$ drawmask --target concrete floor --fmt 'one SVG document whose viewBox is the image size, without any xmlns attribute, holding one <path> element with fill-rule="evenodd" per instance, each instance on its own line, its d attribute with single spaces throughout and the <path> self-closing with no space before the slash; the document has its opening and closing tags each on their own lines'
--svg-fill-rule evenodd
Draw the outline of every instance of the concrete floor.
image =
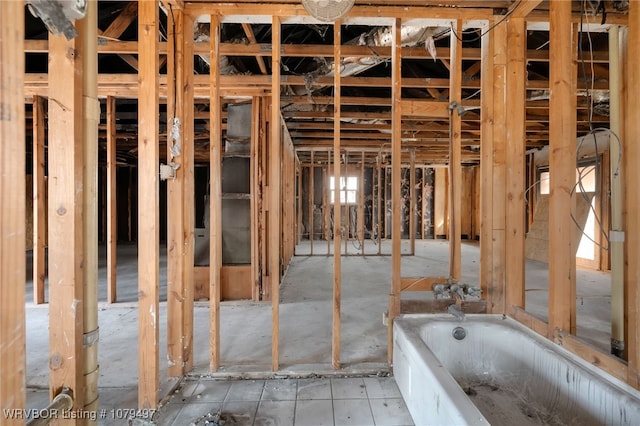
<svg viewBox="0 0 640 426">
<path fill-rule="evenodd" d="M 271 303 L 223 302 L 221 310 L 221 368 L 219 373 L 209 375 L 208 343 L 209 339 L 209 310 L 207 302 L 196 302 L 194 317 L 194 371 L 188 378 L 249 378 L 259 380 L 288 377 L 334 376 L 331 364 L 332 280 L 333 267 L 332 258 L 316 254 L 327 243 L 315 241 L 314 256 L 300 255 L 294 257 L 281 286 L 280 327 L 280 356 L 281 370 L 276 377 L 271 372 Z M 342 375 L 359 377 L 388 372 L 386 361 L 387 328 L 381 321 L 387 306 L 391 275 L 391 256 L 343 256 L 342 305 Z M 99 298 L 100 344 L 99 348 L 101 409 L 135 408 L 137 399 L 137 265 L 135 245 L 123 245 L 118 248 L 118 293 L 120 302 L 112 305 L 106 303 L 106 276 L 104 246 L 100 253 Z M 610 309 L 610 274 L 580 269 L 577 276 L 578 336 L 607 351 L 609 347 Z M 32 283 L 27 276 L 27 360 L 28 408 L 42 408 L 47 404 L 48 370 L 48 306 L 31 304 Z M 402 255 L 402 276 L 448 276 L 448 246 L 446 241 L 416 241 L 416 256 Z M 547 314 L 547 266 L 543 263 L 528 260 L 526 268 L 526 304 L 529 311 L 546 320 Z M 479 264 L 479 249 L 477 243 L 467 242 L 462 245 L 462 282 L 477 284 Z M 166 360 L 166 267 L 165 250 L 161 247 L 161 261 L 160 360 Z M 166 365 L 161 363 L 161 396 L 170 395 L 172 390 L 185 384 L 166 376 Z M 309 242 L 305 241 L 297 248 L 297 253 L 310 253 Z M 402 294 L 412 298 L 431 297 L 428 292 Z M 383 242 L 382 253 L 391 253 L 390 242 Z M 408 242 L 403 242 L 403 254 L 409 254 Z M 366 248 L 369 254 L 369 244 L 377 251 L 377 247 L 368 241 Z M 350 241 L 347 247 L 357 248 Z M 123 423 L 111 419 L 115 425 Z"/>
</svg>

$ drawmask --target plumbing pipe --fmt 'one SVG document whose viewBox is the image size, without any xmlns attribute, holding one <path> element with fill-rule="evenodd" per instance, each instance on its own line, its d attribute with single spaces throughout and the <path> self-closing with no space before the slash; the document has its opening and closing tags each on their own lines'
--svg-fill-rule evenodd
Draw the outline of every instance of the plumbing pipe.
<svg viewBox="0 0 640 426">
<path fill-rule="evenodd" d="M 609 246 L 611 261 L 611 353 L 621 358 L 625 347 L 624 300 L 624 234 L 622 222 L 622 186 L 620 172 L 620 148 L 619 141 L 610 136 L 609 148 L 610 152 L 611 194 L 610 198 L 611 206 L 611 230 L 609 234 Z M 620 68 L 621 64 L 620 57 L 620 29 L 618 25 L 612 25 L 609 30 L 610 74 L 610 130 L 619 136 L 622 129 L 620 117 Z"/>
<path fill-rule="evenodd" d="M 57 395 L 45 409 L 38 411 L 39 416 L 31 419 L 25 424 L 28 426 L 41 426 L 48 425 L 50 421 L 55 420 L 57 415 L 62 411 L 69 410 L 72 408 L 74 402 L 70 388 L 63 388 L 61 392 Z"/>
<path fill-rule="evenodd" d="M 83 28 L 81 32 L 84 47 L 83 64 L 84 73 L 83 84 L 84 108 L 84 181 L 83 202 L 84 220 L 83 224 L 84 242 L 84 255 L 83 328 L 84 351 L 83 373 L 85 378 L 84 394 L 82 400 L 85 406 L 76 408 L 96 413 L 99 409 L 98 392 L 98 289 L 98 221 L 98 183 L 98 127 L 100 120 L 100 104 L 98 99 L 97 86 L 98 69 L 97 58 L 97 1 L 88 1 L 85 18 L 77 24 Z M 96 424 L 95 420 L 88 419 L 86 424 Z"/>
</svg>

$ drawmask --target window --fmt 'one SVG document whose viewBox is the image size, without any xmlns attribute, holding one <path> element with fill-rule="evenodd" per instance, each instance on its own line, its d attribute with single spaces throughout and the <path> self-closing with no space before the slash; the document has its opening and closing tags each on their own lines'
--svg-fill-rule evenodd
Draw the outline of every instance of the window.
<svg viewBox="0 0 640 426">
<path fill-rule="evenodd" d="M 358 178 L 354 176 L 342 177 L 341 175 L 340 180 L 340 204 L 356 204 L 356 195 L 358 187 Z M 335 180 L 332 175 L 329 182 L 330 190 L 330 200 L 333 205 L 335 202 Z"/>
<path fill-rule="evenodd" d="M 595 192 L 596 188 L 596 173 L 595 166 L 584 166 L 576 168 L 576 181 L 581 183 L 581 185 L 577 185 L 574 192 Z M 540 181 L 540 194 L 544 195 L 549 194 L 549 171 L 545 171 L 540 173 L 539 183 Z"/>
</svg>

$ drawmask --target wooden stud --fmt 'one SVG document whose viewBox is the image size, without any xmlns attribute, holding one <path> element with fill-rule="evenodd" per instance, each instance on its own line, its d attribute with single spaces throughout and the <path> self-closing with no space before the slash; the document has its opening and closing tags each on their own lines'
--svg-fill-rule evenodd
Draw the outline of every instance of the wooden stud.
<svg viewBox="0 0 640 426">
<path fill-rule="evenodd" d="M 350 238 L 351 228 L 350 207 L 351 207 L 348 199 L 347 192 L 348 168 L 349 154 L 348 150 L 345 150 L 344 157 L 344 173 L 340 176 L 344 176 L 345 186 L 345 206 L 344 204 L 345 217 L 343 222 L 345 226 L 341 226 L 341 231 L 344 230 L 344 254 L 347 255 L 348 253 L 348 247 L 347 245 Z M 342 212 L 342 206 L 340 203 L 340 209 Z M 335 137 L 335 131 L 334 134 Z"/>
<path fill-rule="evenodd" d="M 359 185 L 359 192 L 358 190 L 359 197 L 357 218 L 358 238 L 360 242 L 361 249 L 361 253 L 364 257 L 365 253 L 365 231 L 364 226 L 365 220 L 364 216 L 365 208 L 365 198 L 364 194 L 365 188 L 364 184 L 365 168 L 365 155 L 364 150 L 361 154 L 361 163 Z"/>
<path fill-rule="evenodd" d="M 159 400 L 159 231 L 159 131 L 158 58 L 157 51 L 159 31 L 159 15 L 157 2 L 139 2 L 138 22 L 140 69 L 139 74 L 140 84 L 138 106 L 139 104 L 138 183 L 138 255 L 139 332 L 138 373 L 139 381 L 138 394 L 138 407 L 142 409 L 155 408 Z"/>
<path fill-rule="evenodd" d="M 281 185 L 282 129 L 280 107 L 280 90 L 281 56 L 280 52 L 281 38 L 281 24 L 279 16 L 272 16 L 272 39 L 273 51 L 272 62 L 271 125 L 271 136 L 269 158 L 269 228 L 270 232 L 269 241 L 269 269 L 271 289 L 272 313 L 272 371 L 279 371 L 279 296 L 280 274 L 280 242 L 281 229 L 280 225 L 281 199 Z"/>
<path fill-rule="evenodd" d="M 416 216 L 416 211 L 415 188 L 416 184 L 415 173 L 416 172 L 415 165 L 415 152 L 413 149 L 410 153 L 410 166 L 409 170 L 410 174 L 409 193 L 410 199 L 410 207 L 409 212 L 410 216 L 409 221 L 409 229 L 410 245 L 411 255 L 415 255 L 415 244 L 416 222 L 415 218 Z"/>
<path fill-rule="evenodd" d="M 330 201 L 329 174 L 329 169 L 331 165 L 332 158 L 331 151 L 328 151 L 327 154 L 328 158 L 327 167 L 323 169 L 323 197 L 323 226 L 325 237 L 327 241 L 327 257 L 331 254 L 330 250 L 332 237 L 332 231 L 330 226 L 331 220 L 331 205 Z"/>
<path fill-rule="evenodd" d="M 34 304 L 41 304 L 45 302 L 45 256 L 46 238 L 45 217 L 46 211 L 45 206 L 46 200 L 45 196 L 46 192 L 45 167 L 45 115 L 44 98 L 36 95 L 33 102 L 33 215 L 33 298 Z"/>
<path fill-rule="evenodd" d="M 48 241 L 49 251 L 49 358 L 50 398 L 55 397 L 64 386 L 70 388 L 74 395 L 74 409 L 84 408 L 83 329 L 84 274 L 83 193 L 75 188 L 83 188 L 84 181 L 83 168 L 84 133 L 83 100 L 83 60 L 84 49 L 81 36 L 69 41 L 63 36 L 50 36 L 49 72 L 51 79 L 58 83 L 49 87 L 49 137 L 48 141 L 49 189 L 48 223 L 49 229 Z"/>
<path fill-rule="evenodd" d="M 388 322 L 388 361 L 391 365 L 393 361 L 393 320 L 400 312 L 401 274 L 401 205 L 402 201 L 401 192 L 401 132 L 402 128 L 401 89 L 401 67 L 402 63 L 401 48 L 401 31 L 402 23 L 401 19 L 395 19 L 392 29 L 393 48 L 392 53 L 392 151 L 391 157 L 392 165 L 392 279 L 391 294 L 389 299 Z"/>
<path fill-rule="evenodd" d="M 167 181 L 167 292 L 167 351 L 169 376 L 181 376 L 190 370 L 193 364 L 193 352 L 194 246 L 194 165 L 193 53 L 193 21 L 191 17 L 178 10 L 169 15 L 169 37 L 174 37 L 168 52 L 168 78 L 170 90 L 167 106 L 167 154 L 168 162 L 178 164 L 175 178 Z M 180 133 L 174 135 L 175 130 Z"/>
<path fill-rule="evenodd" d="M 242 23 L 242 26 L 246 35 L 248 39 L 251 44 L 256 44 L 257 40 L 250 24 L 248 23 Z M 262 56 L 255 56 L 258 63 L 260 70 L 263 75 L 267 75 L 267 70 L 265 62 Z"/>
<path fill-rule="evenodd" d="M 2 43 L 0 50 L 0 130 L 0 168 L 1 172 L 0 189 L 0 202 L 3 211 L 0 217 L 0 312 L 0 368 L 2 372 L 0 383 L 0 409 L 5 410 L 18 410 L 26 408 L 26 361 L 25 292 L 24 283 L 26 271 L 25 199 L 26 195 L 25 172 L 26 147 L 25 142 L 25 114 L 23 90 L 24 62 L 23 42 L 24 38 L 24 5 L 20 2 L 0 2 L 0 39 Z M 8 425 L 24 425 L 24 418 L 11 419 L 4 415 L 0 423 Z"/>
<path fill-rule="evenodd" d="M 212 129 L 210 136 L 210 193 L 209 197 L 210 215 L 210 322 L 210 372 L 216 372 L 220 366 L 220 310 L 221 288 L 222 251 L 222 220 L 221 216 L 222 192 L 221 182 L 222 178 L 222 160 L 221 156 L 222 144 L 222 119 L 220 93 L 218 82 L 220 75 L 219 59 L 220 55 L 220 35 L 221 25 L 218 16 L 212 14 L 210 32 L 210 77 L 211 81 L 210 110 L 210 124 Z"/>
<path fill-rule="evenodd" d="M 450 121 L 449 179 L 449 250 L 450 276 L 457 281 L 461 278 L 461 204 L 462 185 L 461 154 L 462 128 L 461 115 L 453 106 L 453 101 L 461 105 L 462 75 L 462 22 L 458 20 L 451 32 L 451 60 L 449 97 L 450 101 L 449 113 Z"/>
<path fill-rule="evenodd" d="M 377 206 L 376 208 L 375 229 L 376 241 L 377 239 L 378 255 L 382 254 L 381 253 L 381 243 L 382 235 L 381 237 L 382 228 L 381 224 L 382 220 L 382 167 L 379 156 L 376 164 L 377 176 L 377 189 L 376 202 Z"/>
<path fill-rule="evenodd" d="M 252 115 L 250 157 L 250 165 L 251 175 L 250 180 L 251 202 L 251 269 L 252 301 L 260 301 L 260 245 L 259 241 L 260 229 L 260 207 L 258 194 L 260 194 L 259 186 L 260 182 L 259 170 L 260 134 L 261 104 L 261 98 L 256 96 L 252 100 Z"/>
<path fill-rule="evenodd" d="M 636 260 L 640 258 L 640 225 L 637 220 L 637 212 L 640 205 L 640 197 L 637 190 L 640 186 L 640 147 L 638 143 L 638 135 L 640 135 L 640 99 L 637 95 L 640 91 L 640 4 L 634 1 L 629 3 L 629 21 L 626 54 L 627 61 L 626 100 L 624 120 L 625 126 L 625 136 L 623 140 L 624 175 L 625 187 L 624 207 L 626 211 L 625 254 L 626 259 L 625 282 L 627 290 L 627 347 L 629 372 L 628 383 L 640 389 L 640 263 Z"/>
<path fill-rule="evenodd" d="M 107 196 L 107 297 L 108 304 L 117 302 L 117 241 L 118 237 L 117 232 L 117 157 L 116 159 L 117 145 L 116 112 L 116 99 L 108 96 L 106 105 L 107 111 L 107 186 L 106 190 Z"/>
<path fill-rule="evenodd" d="M 309 190 L 308 195 L 308 219 L 309 233 L 308 231 L 310 246 L 310 255 L 313 255 L 314 224 L 315 200 L 315 172 L 314 151 L 312 151 L 310 155 L 311 155 L 311 166 L 309 167 L 309 171 L 308 186 Z"/>
<path fill-rule="evenodd" d="M 296 203 L 296 210 L 295 231 L 296 237 L 294 251 L 294 255 L 296 254 L 295 249 L 301 241 L 303 228 L 302 223 L 302 193 L 303 195 L 302 178 L 303 173 L 302 170 L 302 166 L 298 162 L 297 158 L 296 156 L 295 177 L 296 184 L 294 188 L 294 192 Z"/>
<path fill-rule="evenodd" d="M 333 272 L 333 316 L 332 339 L 332 365 L 335 370 L 340 369 L 340 362 L 341 314 L 341 255 L 340 251 L 342 219 L 341 214 L 341 195 L 342 191 L 341 182 L 341 125 L 340 121 L 341 115 L 341 74 L 340 67 L 335 67 L 334 76 L 334 115 L 333 119 L 334 129 L 333 147 L 334 157 L 333 171 L 334 187 L 333 199 L 334 217 L 333 237 L 334 241 Z M 334 24 L 334 64 L 341 64 L 341 23 L 338 19 Z M 344 238 L 348 239 L 348 223 L 346 224 L 347 234 Z M 348 203 L 344 204 L 348 209 Z"/>
<path fill-rule="evenodd" d="M 611 332 L 612 352 L 624 352 L 625 340 L 625 313 L 624 242 L 619 238 L 624 229 L 623 218 L 623 186 L 620 159 L 621 147 L 616 137 L 610 136 L 609 141 L 609 150 L 604 153 L 601 176 L 602 185 L 600 189 L 601 198 L 602 224 L 603 229 L 610 230 L 608 251 L 601 250 L 602 270 L 611 270 Z M 610 129 L 623 140 L 627 139 L 622 137 L 623 125 L 621 118 L 622 103 L 625 95 L 622 91 L 622 70 L 623 50 L 620 45 L 621 39 L 619 26 L 613 25 L 609 28 L 610 71 Z"/>
<path fill-rule="evenodd" d="M 427 198 L 428 186 L 426 182 L 426 178 L 428 167 L 422 167 L 421 170 L 422 173 L 421 178 L 421 209 L 420 207 L 421 226 L 420 233 L 423 240 L 426 238 L 426 228 L 427 206 Z"/>
<path fill-rule="evenodd" d="M 560 0 L 552 0 L 550 4 L 550 79 L 551 87 L 550 110 L 550 133 L 549 150 L 551 154 L 549 160 L 550 184 L 549 207 L 549 336 L 553 335 L 556 329 L 568 331 L 572 329 L 572 313 L 575 302 L 571 295 L 575 286 L 575 247 L 573 247 L 573 227 L 570 217 L 573 201 L 570 195 L 576 179 L 576 118 L 575 114 L 576 104 L 573 64 L 572 30 L 571 19 L 571 4 Z"/>
<path fill-rule="evenodd" d="M 491 48 L 493 60 L 493 66 L 491 71 L 492 91 L 491 95 L 493 100 L 493 125 L 487 123 L 491 130 L 487 135 L 493 139 L 493 149 L 491 153 L 492 169 L 492 194 L 493 192 L 491 227 L 491 279 L 487 291 L 488 311 L 494 313 L 506 313 L 506 290 L 505 265 L 507 261 L 506 256 L 505 234 L 506 218 L 506 150 L 507 142 L 506 130 L 508 119 L 508 114 L 506 102 L 507 60 L 507 23 L 503 22 L 495 26 L 492 32 Z"/>
<path fill-rule="evenodd" d="M 509 18 L 507 22 L 507 96 L 506 100 L 509 117 L 507 121 L 506 172 L 508 177 L 506 190 L 506 228 L 505 243 L 509 250 L 509 258 L 505 265 L 505 272 L 507 287 L 507 304 L 524 308 L 525 302 L 525 217 L 526 213 L 524 196 L 525 186 L 525 143 L 526 133 L 525 126 L 526 112 L 525 108 L 526 102 L 526 24 L 523 18 Z"/>
</svg>

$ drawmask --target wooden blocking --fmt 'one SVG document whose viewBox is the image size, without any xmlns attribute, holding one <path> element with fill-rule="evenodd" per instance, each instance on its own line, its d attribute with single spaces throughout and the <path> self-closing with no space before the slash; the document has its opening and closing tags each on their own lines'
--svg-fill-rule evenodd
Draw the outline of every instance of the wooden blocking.
<svg viewBox="0 0 640 426">
<path fill-rule="evenodd" d="M 449 282 L 449 277 L 402 277 L 402 281 L 401 288 L 402 291 L 431 291 L 434 284 L 445 284 Z"/>
<path fill-rule="evenodd" d="M 156 408 L 159 398 L 159 225 L 159 143 L 159 91 L 158 54 L 159 20 L 158 5 L 154 2 L 139 2 L 138 11 L 139 55 L 140 59 L 139 78 L 140 84 L 138 106 L 139 121 L 138 146 L 138 186 L 138 233 L 140 237 L 138 242 L 139 336 L 138 371 L 139 378 L 138 397 L 138 409 Z"/>
<path fill-rule="evenodd" d="M 251 284 L 251 265 L 227 265 L 221 267 L 221 292 L 223 300 L 236 300 L 251 299 L 252 297 Z"/>
<path fill-rule="evenodd" d="M 573 328 L 572 319 L 576 300 L 572 297 L 575 293 L 575 249 L 573 245 L 573 226 L 570 215 L 574 201 L 571 196 L 576 177 L 576 100 L 573 61 L 574 50 L 572 44 L 571 4 L 559 0 L 550 2 L 550 85 L 551 89 L 550 108 L 550 134 L 549 149 L 551 154 L 549 160 L 550 183 L 549 210 L 549 336 L 553 335 L 555 328 L 568 331 Z"/>
<path fill-rule="evenodd" d="M 24 283 L 26 272 L 25 199 L 26 195 L 25 184 L 25 118 L 23 89 L 24 69 L 24 53 L 23 49 L 24 29 L 24 4 L 20 2 L 6 1 L 0 3 L 0 39 L 2 43 L 0 50 L 0 151 L 0 164 L 2 176 L 0 183 L 0 203 L 2 210 L 0 217 L 0 313 L 0 368 L 2 375 L 0 382 L 0 409 L 26 409 L 25 295 Z M 11 420 L 4 415 L 0 423 L 10 425 L 24 424 L 24 419 Z"/>
</svg>

